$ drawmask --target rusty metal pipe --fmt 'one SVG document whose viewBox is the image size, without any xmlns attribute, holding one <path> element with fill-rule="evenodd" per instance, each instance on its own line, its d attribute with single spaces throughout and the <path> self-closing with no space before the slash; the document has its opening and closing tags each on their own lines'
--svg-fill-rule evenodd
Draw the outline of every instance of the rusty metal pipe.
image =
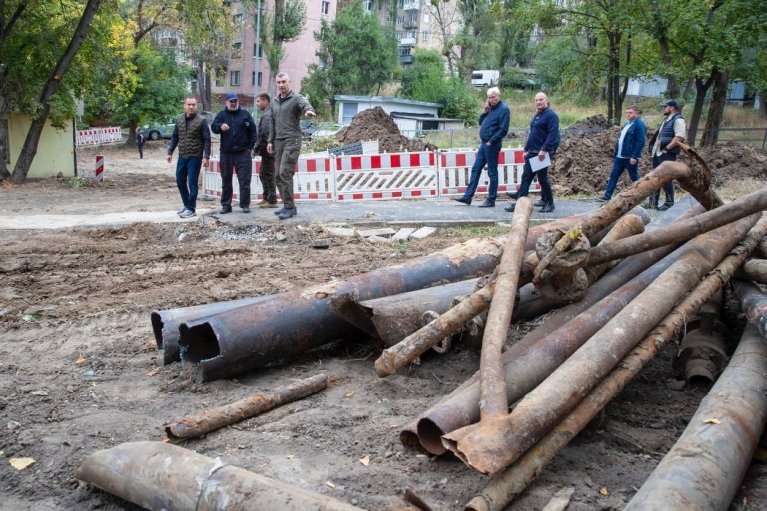
<svg viewBox="0 0 767 511">
<path fill-rule="evenodd" d="M 645 225 L 640 217 L 629 213 L 620 218 L 606 236 L 602 239 L 598 245 L 600 247 L 644 232 Z M 592 264 L 585 270 L 590 285 L 597 281 L 604 273 L 619 263 L 618 259 L 601 264 Z M 591 253 L 589 259 L 591 262 Z"/>
<path fill-rule="evenodd" d="M 255 507 L 264 511 L 361 511 L 359 508 L 330 497 L 269 478 L 171 444 L 144 441 L 124 443 L 112 448 L 95 452 L 86 458 L 77 469 L 75 476 L 79 479 L 151 511 L 169 510 L 182 511 L 216 511 L 226 509 L 251 509 Z"/>
<path fill-rule="evenodd" d="M 346 294 L 365 300 L 424 288 L 439 282 L 453 282 L 492 272 L 496 265 L 506 238 L 502 236 L 496 239 L 473 240 L 444 249 L 434 254 L 348 278 L 274 296 L 268 300 L 180 324 L 179 344 L 184 350 L 184 360 L 198 364 L 197 380 L 204 381 L 231 376 L 265 365 L 270 362 L 304 353 L 310 349 L 357 331 L 332 310 L 330 299 Z M 538 237 L 552 227 L 571 226 L 583 220 L 582 214 L 530 228 L 526 249 L 532 250 Z"/>
<path fill-rule="evenodd" d="M 729 363 L 709 393 L 703 400 L 681 436 L 624 509 L 630 511 L 666 509 L 673 510 L 702 509 L 723 511 L 728 509 L 750 464 L 767 419 L 767 344 L 754 325 L 748 325 L 744 331 L 738 346 Z"/>
<path fill-rule="evenodd" d="M 762 284 L 767 284 L 767 260 L 763 259 L 751 259 L 744 262 L 743 264 L 736 274 L 735 278 L 742 280 L 750 280 Z"/>
<path fill-rule="evenodd" d="M 699 236 L 693 240 L 695 248 L 673 264 L 626 307 L 617 314 L 536 388 L 519 401 L 508 417 L 494 421 L 484 421 L 443 436 L 443 444 L 471 467 L 486 475 L 498 473 L 517 459 L 582 400 L 585 395 L 632 349 L 634 345 L 678 303 L 688 291 L 696 286 L 702 276 L 716 265 L 756 222 L 758 214 Z"/>
<path fill-rule="evenodd" d="M 767 230 L 767 222 L 761 220 L 735 249 L 711 272 L 701 282 L 694 291 L 684 298 L 618 366 L 559 424 L 516 462 L 496 477 L 475 497 L 465 506 L 467 511 L 500 511 L 506 508 L 554 458 L 556 454 L 583 430 L 598 414 L 644 367 L 673 338 L 686 327 L 688 318 L 723 287 Z"/>
<path fill-rule="evenodd" d="M 528 197 L 522 197 L 518 201 L 512 220 L 509 239 L 505 246 L 501 260 L 496 270 L 497 275 L 484 333 L 480 361 L 480 412 L 482 419 L 495 418 L 508 414 L 508 402 L 506 398 L 506 387 L 502 359 L 502 351 L 506 342 L 517 290 L 524 253 L 524 246 L 527 235 L 529 221 L 532 210 L 532 203 Z"/>
<path fill-rule="evenodd" d="M 529 333 L 502 355 L 506 367 L 516 358 L 529 351 L 535 363 L 546 359 L 551 355 L 544 352 L 538 357 L 536 343 L 572 320 L 672 252 L 674 247 L 666 246 L 648 252 L 631 256 L 620 263 L 587 290 L 584 298 L 561 309 L 547 318 L 543 324 Z M 443 454 L 446 450 L 440 436 L 477 421 L 479 417 L 479 392 L 477 384 L 479 373 L 475 373 L 467 382 L 471 388 L 457 389 L 418 417 L 418 438 L 422 446 L 432 454 Z M 591 326 L 587 337 L 597 331 L 606 321 L 661 273 L 680 253 L 676 253 L 655 267 L 630 287 L 631 292 L 623 297 L 616 295 L 613 301 L 619 308 L 611 312 L 608 308 L 594 316 L 602 320 Z M 517 390 L 512 390 L 508 383 L 529 372 L 525 362 L 517 366 L 512 366 L 507 374 L 508 399 L 512 402 L 518 399 L 537 384 L 553 369 L 542 369 L 544 376 L 537 376 L 527 384 L 520 383 Z M 646 226 L 648 230 L 656 229 L 679 219 L 698 214 L 704 209 L 698 203 L 689 208 L 678 204 Z M 586 321 L 585 315 L 578 321 Z M 570 335 L 575 332 L 567 330 Z"/>
<path fill-rule="evenodd" d="M 295 401 L 316 393 L 327 388 L 328 378 L 326 374 L 319 374 L 270 391 L 258 392 L 248 397 L 226 405 L 208 409 L 189 416 L 184 417 L 172 423 L 165 425 L 165 430 L 170 439 L 194 438 L 257 415 L 287 403 Z"/>
<path fill-rule="evenodd" d="M 687 220 L 675 223 L 665 228 L 613 242 L 600 245 L 591 249 L 589 257 L 589 265 L 598 264 L 655 248 L 671 243 L 690 239 L 697 235 L 733 222 L 739 219 L 767 209 L 767 188 L 740 198 L 727 204 Z"/>
<path fill-rule="evenodd" d="M 734 280 L 734 290 L 741 303 L 742 309 L 751 324 L 755 325 L 763 337 L 767 338 L 767 299 L 758 286 L 750 282 L 739 280 Z"/>
<path fill-rule="evenodd" d="M 269 299 L 274 295 L 256 297 L 187 307 L 153 311 L 150 317 L 157 348 L 163 351 L 163 366 L 180 360 L 180 352 L 178 341 L 180 336 L 179 327 L 182 323 L 194 320 L 262 301 Z"/>
</svg>

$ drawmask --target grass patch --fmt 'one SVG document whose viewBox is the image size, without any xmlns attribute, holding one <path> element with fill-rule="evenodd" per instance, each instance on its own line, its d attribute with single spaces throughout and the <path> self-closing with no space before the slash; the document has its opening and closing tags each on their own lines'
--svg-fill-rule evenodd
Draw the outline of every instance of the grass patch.
<svg viewBox="0 0 767 511">
<path fill-rule="evenodd" d="M 507 233 L 509 230 L 508 226 L 496 225 L 480 226 L 466 225 L 464 226 L 453 226 L 442 230 L 441 234 L 446 237 L 451 238 L 474 238 L 495 237 Z"/>
</svg>

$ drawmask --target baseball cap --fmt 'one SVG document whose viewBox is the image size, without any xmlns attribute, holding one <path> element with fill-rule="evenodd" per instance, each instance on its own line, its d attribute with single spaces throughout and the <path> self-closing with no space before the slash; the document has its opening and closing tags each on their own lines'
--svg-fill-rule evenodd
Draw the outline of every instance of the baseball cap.
<svg viewBox="0 0 767 511">
<path fill-rule="evenodd" d="M 237 101 L 238 99 L 238 98 L 237 94 L 231 92 L 226 95 L 226 101 Z"/>
<path fill-rule="evenodd" d="M 674 99 L 669 99 L 663 103 L 662 107 L 670 106 L 675 108 L 678 110 L 680 107 L 679 103 Z"/>
</svg>

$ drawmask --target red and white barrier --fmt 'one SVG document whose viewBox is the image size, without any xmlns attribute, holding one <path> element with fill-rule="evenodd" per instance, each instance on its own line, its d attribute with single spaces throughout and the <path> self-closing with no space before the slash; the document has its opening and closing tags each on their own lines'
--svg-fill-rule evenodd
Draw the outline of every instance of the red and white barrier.
<svg viewBox="0 0 767 511">
<path fill-rule="evenodd" d="M 89 145 L 97 145 L 107 143 L 118 142 L 122 141 L 122 132 L 120 127 L 109 127 L 105 128 L 98 128 L 86 130 L 79 130 L 76 132 L 75 139 L 76 146 Z"/>
<path fill-rule="evenodd" d="M 392 153 L 346 156 L 336 157 L 336 197 L 337 201 L 437 197 L 437 177 L 435 152 Z"/>
<path fill-rule="evenodd" d="M 450 196 L 463 195 L 469 183 L 472 167 L 476 159 L 476 151 L 466 150 L 450 151 L 439 153 L 439 188 L 440 196 Z M 514 192 L 519 189 L 524 162 L 524 151 L 520 149 L 504 149 L 499 153 L 498 168 L 498 193 Z M 489 180 L 486 169 L 483 169 L 479 184 L 475 193 L 487 193 L 489 185 Z M 535 178 L 529 191 L 540 191 L 540 186 Z"/>
<path fill-rule="evenodd" d="M 296 166 L 294 180 L 294 198 L 301 201 L 341 201 L 422 198 L 457 195 L 465 192 L 476 156 L 476 151 L 468 149 L 437 153 L 429 151 L 406 153 L 389 153 L 340 156 L 330 156 L 323 153 L 302 155 Z M 520 149 L 504 149 L 499 155 L 499 193 L 518 190 L 520 184 L 524 161 L 524 152 Z M 202 170 L 203 180 L 202 194 L 217 197 L 221 196 L 220 160 L 211 157 L 210 168 Z M 258 175 L 261 169 L 261 158 L 252 159 L 253 173 L 251 184 L 251 198 L 256 200 L 265 198 Z M 476 193 L 486 193 L 489 185 L 485 169 Z M 237 180 L 233 179 L 234 199 L 239 199 L 239 186 Z M 530 188 L 531 192 L 540 191 L 540 186 L 535 179 Z"/>
</svg>

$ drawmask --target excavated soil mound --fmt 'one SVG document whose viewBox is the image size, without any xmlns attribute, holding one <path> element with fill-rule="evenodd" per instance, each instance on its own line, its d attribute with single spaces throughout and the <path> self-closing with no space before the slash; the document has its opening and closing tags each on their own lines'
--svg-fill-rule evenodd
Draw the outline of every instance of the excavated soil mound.
<svg viewBox="0 0 767 511">
<path fill-rule="evenodd" d="M 606 129 L 611 127 L 611 125 L 607 118 L 602 114 L 596 114 L 598 115 L 591 116 L 576 122 L 569 127 L 570 130 L 577 129 Z"/>
<path fill-rule="evenodd" d="M 732 180 L 738 180 L 746 178 L 753 178 L 762 179 L 767 177 L 767 153 L 752 146 L 733 143 L 706 148 L 698 150 L 699 155 L 705 160 L 712 172 L 712 181 L 714 186 L 720 186 Z"/>
<path fill-rule="evenodd" d="M 419 151 L 435 149 L 434 147 L 421 141 L 408 138 L 402 135 L 392 118 L 380 107 L 376 107 L 362 111 L 354 116 L 350 125 L 339 131 L 336 135 L 337 140 L 345 144 L 378 139 L 380 152 L 390 152 Z"/>
</svg>

